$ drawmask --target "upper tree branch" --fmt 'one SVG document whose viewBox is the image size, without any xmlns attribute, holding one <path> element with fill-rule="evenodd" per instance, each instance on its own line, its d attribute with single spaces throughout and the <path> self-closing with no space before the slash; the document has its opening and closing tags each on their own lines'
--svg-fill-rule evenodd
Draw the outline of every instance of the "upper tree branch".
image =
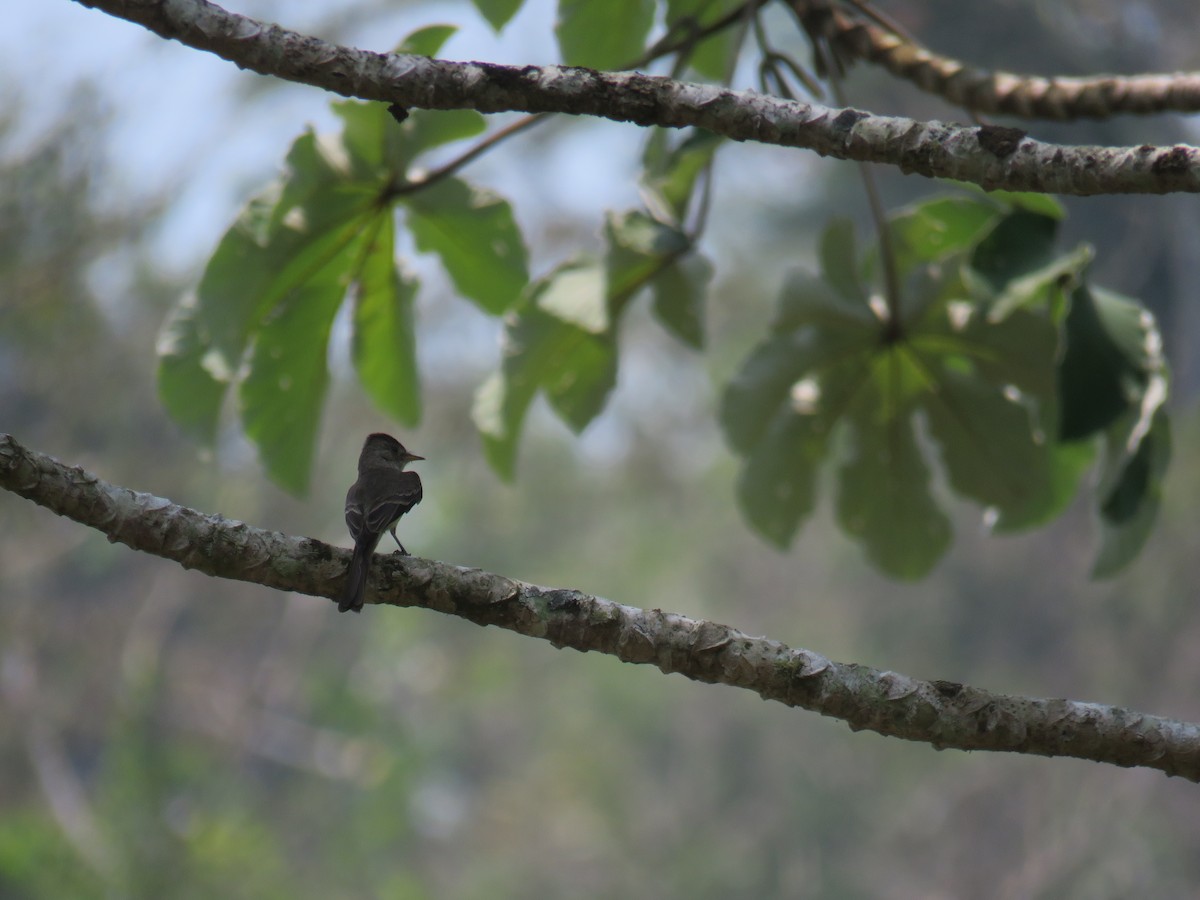
<svg viewBox="0 0 1200 900">
<path fill-rule="evenodd" d="M 814 38 L 825 38 L 842 59 L 865 59 L 960 107 L 976 112 L 1065 121 L 1080 118 L 1106 118 L 1120 114 L 1149 114 L 1169 111 L 1200 112 L 1200 73 L 1143 74 L 1128 76 L 1066 77 L 1039 77 L 978 69 L 955 59 L 930 51 L 912 39 L 864 18 L 861 12 L 844 9 L 834 0 L 788 0 L 804 28 Z"/>
<path fill-rule="evenodd" d="M 1123 766 L 1147 766 L 1200 782 L 1200 726 L 1099 704 L 1000 695 L 955 683 L 929 682 L 860 665 L 833 662 L 817 654 L 764 638 L 750 637 L 728 626 L 665 612 L 633 608 L 573 590 L 540 587 L 481 571 L 414 557 L 375 557 L 368 598 L 377 603 L 423 607 L 550 641 L 554 646 L 603 652 L 630 663 L 647 663 L 701 682 L 721 683 L 754 691 L 765 698 L 842 719 L 854 730 L 865 729 L 942 748 L 1003 751 L 1081 758 Z M 167 500 L 111 485 L 86 472 L 27 449 L 9 435 L 0 435 L 0 486 L 103 533 L 110 539 L 209 574 L 327 598 L 337 598 L 351 553 L 309 538 L 287 536 L 175 505 Z"/>
<path fill-rule="evenodd" d="M 804 148 L 838 158 L 895 165 L 907 173 L 972 182 L 986 188 L 1070 194 L 1200 192 L 1200 151 L 1190 146 L 1118 148 L 1053 145 L 1008 132 L 998 141 L 993 130 L 882 116 L 635 73 L 608 73 L 575 67 L 504 66 L 474 62 L 451 62 L 408 55 L 384 54 L 343 47 L 229 12 L 203 0 L 76 0 L 147 27 L 158 34 L 216 54 L 259 73 L 317 86 L 342 95 L 428 109 L 472 108 L 485 113 L 510 111 L 569 113 L 664 127 L 700 127 L 735 140 Z"/>
</svg>

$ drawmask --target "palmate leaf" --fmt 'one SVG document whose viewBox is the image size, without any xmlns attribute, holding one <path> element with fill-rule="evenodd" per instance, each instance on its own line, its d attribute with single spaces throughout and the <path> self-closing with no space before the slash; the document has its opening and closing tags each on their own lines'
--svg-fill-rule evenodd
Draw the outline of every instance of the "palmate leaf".
<svg viewBox="0 0 1200 900">
<path fill-rule="evenodd" d="M 247 436 L 256 444 L 267 471 L 282 487 L 301 494 L 307 487 L 318 426 L 328 381 L 326 361 L 328 341 L 333 320 L 346 292 L 349 268 L 360 249 L 362 231 L 346 234 L 344 243 L 324 260 L 314 260 L 314 271 L 287 294 L 257 330 L 245 379 L 241 381 L 239 393 L 241 413 Z"/>
<path fill-rule="evenodd" d="M 669 225 L 680 227 L 688 213 L 700 176 L 711 163 L 716 151 L 724 141 L 721 137 L 700 129 L 693 129 L 681 140 L 676 141 L 674 129 L 652 128 L 648 136 L 642 158 L 643 170 L 641 180 L 643 197 L 654 216 Z"/>
<path fill-rule="evenodd" d="M 320 324 L 322 315 L 282 314 L 283 305 L 296 305 L 298 297 L 322 297 L 311 301 L 325 309 L 330 284 L 344 292 L 353 253 L 348 251 L 373 215 L 371 185 L 353 177 L 350 156 L 336 142 L 324 141 L 310 132 L 298 138 L 288 156 L 288 170 L 283 180 L 251 201 L 224 237 L 210 261 L 193 298 L 170 317 L 160 340 L 159 392 L 169 412 L 195 436 L 212 441 L 222 398 L 248 361 L 250 372 L 267 358 L 251 352 L 266 329 L 286 326 L 303 331 L 306 322 L 316 329 L 313 335 L 292 333 L 301 345 L 320 344 L 320 364 L 323 368 L 327 325 Z M 282 475 L 291 488 L 302 486 L 294 461 L 281 457 L 301 452 L 297 444 L 273 444 L 267 436 L 272 428 L 254 418 L 272 411 L 255 401 L 242 409 L 248 432 L 266 438 L 259 446 L 269 470 Z M 292 371 L 285 377 L 288 393 L 279 397 L 280 409 L 296 403 L 311 408 L 313 399 L 304 392 L 324 386 L 319 381 Z M 313 294 L 309 283 L 321 285 Z"/>
<path fill-rule="evenodd" d="M 419 421 L 421 412 L 413 309 L 418 283 L 398 270 L 394 257 L 394 217 L 383 215 L 357 269 L 354 293 L 352 359 L 363 387 L 379 408 L 403 424 L 413 426 Z"/>
<path fill-rule="evenodd" d="M 568 65 L 611 70 L 627 65 L 641 55 L 654 17 L 655 7 L 653 0 L 559 0 L 555 31 L 563 62 Z"/>
<path fill-rule="evenodd" d="M 506 323 L 501 369 L 478 390 L 472 414 L 491 465 L 503 478 L 513 477 L 516 451 L 525 414 L 537 393 L 543 390 L 554 408 L 574 430 L 581 430 L 601 409 L 616 379 L 616 350 L 609 332 L 607 283 L 603 266 L 598 260 L 577 260 L 561 266 L 532 287 L 528 297 Z"/>
<path fill-rule="evenodd" d="M 918 578 L 935 565 L 950 543 L 949 519 L 931 490 L 935 465 L 952 492 L 981 506 L 998 532 L 1030 527 L 1057 515 L 1069 504 L 1096 452 L 1096 442 L 1080 438 L 1104 432 L 1108 445 L 1098 501 L 1104 533 L 1096 574 L 1110 574 L 1137 554 L 1153 519 L 1170 444 L 1164 413 L 1166 377 L 1153 318 L 1136 302 L 1085 286 L 1090 248 L 1054 255 L 1055 207 L 1015 204 L 1008 212 L 993 199 L 957 197 L 902 211 L 893 231 L 910 272 L 901 328 L 888 328 L 874 310 L 859 272 L 871 276 L 874 262 L 856 260 L 852 233 L 844 222 L 831 224 L 821 244 L 822 277 L 794 274 L 784 290 L 770 335 L 756 348 L 726 390 L 719 415 L 730 445 L 744 460 L 738 484 L 739 501 L 750 524 L 773 542 L 786 547 L 816 505 L 819 469 L 837 452 L 838 525 L 861 543 L 872 562 L 895 577 Z"/>
<path fill-rule="evenodd" d="M 686 57 L 689 66 L 702 76 L 715 81 L 722 81 L 728 77 L 736 58 L 743 29 L 732 27 L 709 36 L 692 47 Z M 739 6 L 739 0 L 666 0 L 666 25 L 683 39 L 696 34 L 700 29 L 715 22 Z"/>
<path fill-rule="evenodd" d="M 861 541 L 871 562 L 884 571 L 903 579 L 916 579 L 926 574 L 945 552 L 953 538 L 949 519 L 931 493 L 931 469 L 916 439 L 913 417 L 894 410 L 881 416 L 879 410 L 886 406 L 878 390 L 885 385 L 873 380 L 850 414 L 846 457 L 838 472 L 837 521 L 845 532 Z"/>
<path fill-rule="evenodd" d="M 655 296 L 655 310 L 671 330 L 686 341 L 700 341 L 699 322 L 709 269 L 707 262 L 690 255 L 690 243 L 683 233 L 640 212 L 610 214 L 605 227 L 607 251 L 602 259 L 584 257 L 566 262 L 532 285 L 506 321 L 501 368 L 477 392 L 473 415 L 491 465 L 503 478 L 513 477 L 517 446 L 527 409 L 540 391 L 556 414 L 574 431 L 580 432 L 602 411 L 616 382 L 618 363 L 616 333 L 621 316 L 635 298 L 649 288 Z"/>
<path fill-rule="evenodd" d="M 423 187 L 409 183 L 411 166 L 427 151 L 483 132 L 484 120 L 476 111 L 415 111 L 399 124 L 383 104 L 340 100 L 331 107 L 343 124 L 339 134 L 304 133 L 291 147 L 283 176 L 251 201 L 219 243 L 196 290 L 169 316 L 159 339 L 159 393 L 166 408 L 188 433 L 209 444 L 215 439 L 219 415 L 229 388 L 237 385 L 242 423 L 271 476 L 297 493 L 306 487 L 327 381 L 326 361 L 332 320 L 353 286 L 352 359 L 365 390 L 383 411 L 409 425 L 421 415 L 412 316 L 417 282 L 403 276 L 395 260 L 395 206 L 403 200 L 418 247 L 436 253 L 459 289 L 492 315 L 506 311 L 527 284 L 524 246 L 507 202 L 458 180 L 444 179 Z M 455 31 L 453 26 L 431 26 L 408 35 L 398 51 L 432 56 Z M 573 418 L 585 415 L 572 401 L 574 394 L 559 383 L 553 393 Z"/>
<path fill-rule="evenodd" d="M 522 6 L 524 0 L 473 0 L 475 6 L 496 32 L 500 32 Z"/>
<path fill-rule="evenodd" d="M 509 309 L 528 283 L 527 253 L 509 203 L 491 192 L 473 187 L 458 179 L 449 178 L 404 198 L 408 226 L 414 236 L 418 249 L 438 256 L 458 291 L 489 313 L 497 315 Z"/>
</svg>

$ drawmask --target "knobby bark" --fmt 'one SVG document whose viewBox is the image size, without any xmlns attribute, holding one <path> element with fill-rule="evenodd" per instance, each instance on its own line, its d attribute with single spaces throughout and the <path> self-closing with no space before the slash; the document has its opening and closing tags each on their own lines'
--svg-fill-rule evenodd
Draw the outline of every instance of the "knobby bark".
<svg viewBox="0 0 1200 900">
<path fill-rule="evenodd" d="M 1200 111 L 1200 73 L 1186 72 L 1082 77 L 1064 76 L 1040 77 L 977 68 L 954 58 L 932 52 L 908 36 L 869 18 L 863 10 L 839 4 L 836 0 L 789 0 L 789 4 L 811 38 L 827 41 L 843 65 L 859 59 L 873 63 L 956 106 L 978 113 L 1013 115 L 1025 118 L 1067 121 L 1083 118 L 1105 119 L 1120 114 L 1146 115 L 1171 111 L 1188 113 Z"/>
<path fill-rule="evenodd" d="M 653 609 L 638 609 L 574 590 L 533 585 L 488 572 L 415 557 L 377 556 L 372 567 L 367 603 L 426 608 L 586 652 L 596 651 L 699 681 L 748 689 L 767 699 L 844 720 L 850 727 L 946 748 L 1075 757 L 1122 766 L 1144 766 L 1200 782 L 1200 725 L 1094 703 L 1003 695 L 949 681 L 922 681 L 899 673 L 843 663 L 763 637 L 752 637 L 726 625 Z M 177 505 L 165 499 L 107 483 L 92 474 L 29 449 L 9 435 L 0 435 L 0 487 L 105 534 L 109 539 L 211 575 L 337 601 L 351 552 L 310 538 L 285 535 Z"/>
<path fill-rule="evenodd" d="M 80 3 L 142 25 L 157 34 L 215 54 L 258 73 L 316 86 L 340 95 L 426 109 L 472 108 L 487 114 L 510 111 L 588 115 L 645 126 L 698 127 L 732 139 L 808 149 L 828 157 L 893 165 L 906 173 L 971 182 L 985 188 L 1081 195 L 1200 191 L 1200 150 L 1187 145 L 1126 147 L 1072 146 L 1041 142 L 1012 129 L 967 126 L 880 115 L 631 72 L 616 73 L 564 66 L 506 66 L 477 62 L 455 62 L 348 48 L 230 12 L 204 0 L 75 0 Z M 1010 134 L 1003 142 L 990 139 L 997 129 Z"/>
</svg>

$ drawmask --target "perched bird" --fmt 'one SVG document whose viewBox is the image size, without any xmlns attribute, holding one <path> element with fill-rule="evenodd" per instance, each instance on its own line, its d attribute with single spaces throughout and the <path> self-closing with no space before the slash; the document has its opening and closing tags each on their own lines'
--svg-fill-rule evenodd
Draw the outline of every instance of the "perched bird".
<svg viewBox="0 0 1200 900">
<path fill-rule="evenodd" d="M 398 441 L 387 434 L 375 433 L 367 437 L 358 460 L 358 478 L 346 493 L 345 520 L 355 544 L 352 558 L 347 574 L 344 594 L 339 604 L 339 611 L 362 610 L 370 561 L 378 544 L 385 532 L 390 532 L 402 554 L 409 555 L 395 534 L 398 519 L 422 500 L 422 485 L 418 473 L 404 471 L 406 464 L 424 458 L 411 453 Z"/>
</svg>

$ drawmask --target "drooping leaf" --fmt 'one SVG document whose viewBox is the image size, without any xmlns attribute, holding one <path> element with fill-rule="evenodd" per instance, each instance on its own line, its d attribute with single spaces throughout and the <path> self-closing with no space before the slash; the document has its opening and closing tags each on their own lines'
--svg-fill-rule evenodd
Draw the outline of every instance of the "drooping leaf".
<svg viewBox="0 0 1200 900">
<path fill-rule="evenodd" d="M 595 260 L 580 259 L 566 263 L 535 284 L 506 322 L 500 371 L 478 390 L 472 415 L 482 437 L 489 462 L 505 478 L 511 477 L 524 416 L 535 395 L 540 389 L 558 415 L 575 431 L 581 431 L 602 409 L 616 381 L 617 356 L 608 318 L 610 299 L 603 265 Z"/>
<path fill-rule="evenodd" d="M 1130 453 L 1129 437 L 1137 438 L 1136 430 L 1123 442 L 1110 438 L 1106 468 L 1111 473 L 1104 479 L 1109 485 L 1100 507 L 1100 520 L 1102 525 L 1101 546 L 1092 571 L 1094 578 L 1110 577 L 1128 565 L 1142 549 L 1154 525 L 1163 490 L 1163 481 L 1171 453 L 1170 423 L 1163 408 L 1160 404 L 1150 413 L 1148 430 L 1134 441 L 1135 449 Z"/>
<path fill-rule="evenodd" d="M 816 500 L 815 482 L 819 465 L 826 452 L 829 436 L 824 422 L 800 415 L 784 415 L 773 422 L 765 438 L 755 447 L 742 470 L 737 483 L 737 500 L 747 520 L 761 535 L 781 549 L 786 548 L 803 522 L 813 511 Z"/>
<path fill-rule="evenodd" d="M 159 397 L 171 416 L 191 438 L 209 446 L 215 441 L 219 414 L 228 384 L 228 373 L 223 377 L 215 377 L 205 365 L 205 357 L 210 351 L 210 343 L 200 331 L 197 319 L 195 298 L 193 294 L 179 304 L 169 315 L 159 335 L 157 346 L 159 361 L 157 380 Z"/>
<path fill-rule="evenodd" d="M 607 288 L 613 309 L 617 313 L 641 289 L 645 287 L 667 267 L 691 248 L 688 238 L 676 228 L 661 223 L 640 210 L 621 213 L 608 213 L 605 224 L 605 236 L 607 240 L 606 273 Z"/>
<path fill-rule="evenodd" d="M 458 291 L 490 314 L 497 315 L 510 308 L 528 282 L 526 250 L 508 202 L 489 191 L 471 186 L 457 179 L 447 178 L 425 189 L 405 197 L 403 201 L 408 213 L 408 224 L 421 251 L 436 253 Z"/>
<path fill-rule="evenodd" d="M 538 389 L 538 383 L 529 371 L 528 359 L 518 357 L 510 365 L 507 360 L 502 368 L 487 379 L 477 391 L 472 409 L 472 419 L 481 436 L 486 457 L 493 470 L 506 480 L 511 480 L 515 473 L 516 453 L 524 417 Z"/>
<path fill-rule="evenodd" d="M 1081 286 L 1072 293 L 1070 310 L 1065 321 L 1065 352 L 1059 368 L 1059 387 L 1062 413 L 1059 436 L 1065 441 L 1082 439 L 1105 429 L 1137 402 L 1152 374 L 1163 368 L 1157 347 L 1161 347 L 1161 339 L 1144 309 L 1134 302 L 1113 293 Z"/>
<path fill-rule="evenodd" d="M 326 257 L 312 259 L 310 273 L 283 297 L 258 329 L 250 356 L 247 374 L 240 384 L 239 395 L 242 418 L 247 436 L 257 445 L 263 463 L 272 478 L 293 493 L 303 493 L 307 488 L 318 426 L 328 381 L 327 359 L 329 330 L 349 284 L 350 270 L 356 255 L 361 252 L 361 229 L 351 226 L 343 232 L 340 246 L 332 247 Z"/>
<path fill-rule="evenodd" d="M 477 136 L 486 130 L 486 119 L 475 110 L 461 109 L 457 110 L 413 110 L 399 127 L 390 131 L 391 139 L 389 150 L 390 159 L 404 162 L 402 170 L 409 168 L 413 160 L 428 151 L 447 144 Z"/>
<path fill-rule="evenodd" d="M 887 328 L 868 300 L 860 272 L 878 279 L 878 267 L 857 263 L 848 226 L 837 222 L 826 231 L 821 252 L 823 276 L 795 274 L 784 291 L 768 337 L 751 354 L 724 394 L 720 416 L 729 443 L 744 460 L 737 491 L 749 524 L 779 545 L 787 545 L 815 504 L 817 472 L 830 452 L 840 451 L 838 513 L 842 530 L 859 540 L 875 565 L 898 577 L 922 577 L 950 544 L 949 520 L 930 490 L 933 466 L 939 465 L 954 493 L 980 504 L 998 532 L 1031 527 L 1065 510 L 1097 452 L 1095 442 L 1060 441 L 1060 434 L 1080 438 L 1106 428 L 1109 444 L 1098 499 L 1105 535 L 1096 574 L 1107 574 L 1130 559 L 1145 540 L 1159 498 L 1169 443 L 1161 407 L 1167 391 L 1160 339 L 1149 312 L 1134 302 L 1085 285 L 1090 247 L 1058 255 L 1053 246 L 1057 206 L 1033 203 L 1006 211 L 993 197 L 921 204 L 902 213 L 891 234 L 907 267 L 899 328 Z M 828 441 L 835 429 L 845 439 Z"/>
<path fill-rule="evenodd" d="M 822 235 L 819 252 L 822 273 L 826 282 L 845 300 L 855 304 L 865 304 L 867 300 L 866 292 L 858 277 L 858 257 L 855 249 L 853 224 L 849 219 L 835 218 L 827 227 Z"/>
<path fill-rule="evenodd" d="M 992 293 L 999 294 L 1009 282 L 1051 263 L 1054 255 L 1054 241 L 1058 227 L 1057 219 L 1018 209 L 1005 216 L 975 248 L 970 260 L 970 269 Z"/>
<path fill-rule="evenodd" d="M 984 197 L 962 196 L 943 196 L 922 202 L 902 210 L 890 219 L 890 228 L 897 257 L 897 267 L 901 275 L 906 275 L 916 265 L 935 262 L 966 251 L 973 247 L 1004 213 L 1002 207 Z"/>
<path fill-rule="evenodd" d="M 653 310 L 659 321 L 674 335 L 685 344 L 696 349 L 702 349 L 704 344 L 704 308 L 707 289 L 712 276 L 712 265 L 705 259 L 695 255 L 690 255 L 663 269 L 652 282 L 654 301 Z"/>
<path fill-rule="evenodd" d="M 523 0 L 473 0 L 475 6 L 496 32 L 500 32 L 522 6 Z"/>
<path fill-rule="evenodd" d="M 607 333 L 613 324 L 608 301 L 609 287 L 604 268 L 593 259 L 582 258 L 566 262 L 555 269 L 551 275 L 539 281 L 532 290 L 533 301 L 537 308 L 551 317 L 588 333 L 599 335 Z"/>
<path fill-rule="evenodd" d="M 169 322 L 161 342 L 160 391 L 170 414 L 193 434 L 211 441 L 224 392 L 239 376 L 248 348 L 274 310 L 343 249 L 348 235 L 371 207 L 373 187 L 369 182 L 355 179 L 349 154 L 337 140 L 320 139 L 310 131 L 297 139 L 288 155 L 288 168 L 283 178 L 251 200 L 219 243 L 204 272 L 194 297 Z"/>
<path fill-rule="evenodd" d="M 838 344 L 831 346 L 832 332 L 819 332 L 814 329 L 801 329 L 789 334 L 771 337 L 756 347 L 727 387 L 722 397 L 719 418 L 727 440 L 736 451 L 747 455 L 763 440 L 777 417 L 792 415 L 797 407 L 804 410 L 821 409 L 824 415 L 836 419 L 843 412 L 838 395 L 831 394 L 824 385 L 844 377 L 852 386 L 858 382 L 848 367 L 861 365 L 867 355 L 871 335 L 845 335 Z"/>
<path fill-rule="evenodd" d="M 559 0 L 557 21 L 555 31 L 563 61 L 567 65 L 583 66 L 603 70 L 612 70 L 628 65 L 641 55 L 653 20 L 655 5 L 653 0 Z"/>
<path fill-rule="evenodd" d="M 781 300 L 781 313 L 770 336 L 754 349 L 723 395 L 718 417 L 731 447 L 747 457 L 738 482 L 738 499 L 745 516 L 757 531 L 779 546 L 786 546 L 814 507 L 817 470 L 827 452 L 831 433 L 867 376 L 865 366 L 879 333 L 879 323 L 859 306 L 838 298 L 820 281 L 799 274 L 790 280 Z"/>
<path fill-rule="evenodd" d="M 1036 214 L 1048 218 L 1061 221 L 1066 218 L 1066 211 L 1061 202 L 1051 195 L 1040 193 L 996 190 L 987 192 L 986 196 L 995 202 Z M 965 185 L 967 189 L 981 190 L 972 185 Z"/>
<path fill-rule="evenodd" d="M 687 55 L 688 64 L 699 74 L 715 81 L 722 81 L 730 75 L 743 31 L 736 24 L 696 42 Z M 668 0 L 666 11 L 666 25 L 683 39 L 699 34 L 699 30 L 717 21 L 739 6 L 738 0 Z"/>
<path fill-rule="evenodd" d="M 723 143 L 723 139 L 713 133 L 694 128 L 684 140 L 671 145 L 672 129 L 656 128 L 651 130 L 643 157 L 642 188 L 648 205 L 656 217 L 671 225 L 680 226 L 688 212 L 699 176 L 711 162 L 717 148 Z"/>
<path fill-rule="evenodd" d="M 668 329 L 687 344 L 698 347 L 702 342 L 702 318 L 704 294 L 712 267 L 702 258 L 694 254 L 688 237 L 676 227 L 665 224 L 640 211 L 609 213 L 604 230 L 608 246 L 606 261 L 606 284 L 612 316 L 619 316 L 622 309 L 645 286 L 654 292 L 654 312 Z"/>
<path fill-rule="evenodd" d="M 397 46 L 394 52 L 401 54 L 410 54 L 429 57 L 435 57 L 447 40 L 459 30 L 457 26 L 448 24 L 433 24 L 416 30 L 405 37 L 401 43 Z"/>
<path fill-rule="evenodd" d="M 382 214 L 378 228 L 366 251 L 355 278 L 352 348 L 352 358 L 360 380 L 368 394 L 379 408 L 405 425 L 414 426 L 420 418 L 420 396 L 417 366 L 413 309 L 418 283 L 398 270 L 394 257 L 394 218 L 390 211 Z"/>
<path fill-rule="evenodd" d="M 941 447 L 941 457 L 955 491 L 994 511 L 997 530 L 1010 530 L 1042 522 L 1052 511 L 1053 463 L 1050 444 L 1044 439 L 1038 439 L 1029 408 L 1001 387 L 951 370 L 941 371 L 935 388 L 921 403 L 929 420 L 931 434 Z"/>
<path fill-rule="evenodd" d="M 948 549 L 952 535 L 949 519 L 935 501 L 931 491 L 931 472 L 916 441 L 911 415 L 871 415 L 872 409 L 882 403 L 877 384 L 872 384 L 855 405 L 846 460 L 838 470 L 837 516 L 840 527 L 863 544 L 867 554 L 877 567 L 895 577 L 910 580 L 924 577 Z"/>
<path fill-rule="evenodd" d="M 370 103 L 353 100 L 334 101 L 330 108 L 342 122 L 341 142 L 348 154 L 351 168 L 357 178 L 382 178 L 387 164 L 385 153 L 389 133 L 398 127 L 382 103 Z"/>
</svg>

